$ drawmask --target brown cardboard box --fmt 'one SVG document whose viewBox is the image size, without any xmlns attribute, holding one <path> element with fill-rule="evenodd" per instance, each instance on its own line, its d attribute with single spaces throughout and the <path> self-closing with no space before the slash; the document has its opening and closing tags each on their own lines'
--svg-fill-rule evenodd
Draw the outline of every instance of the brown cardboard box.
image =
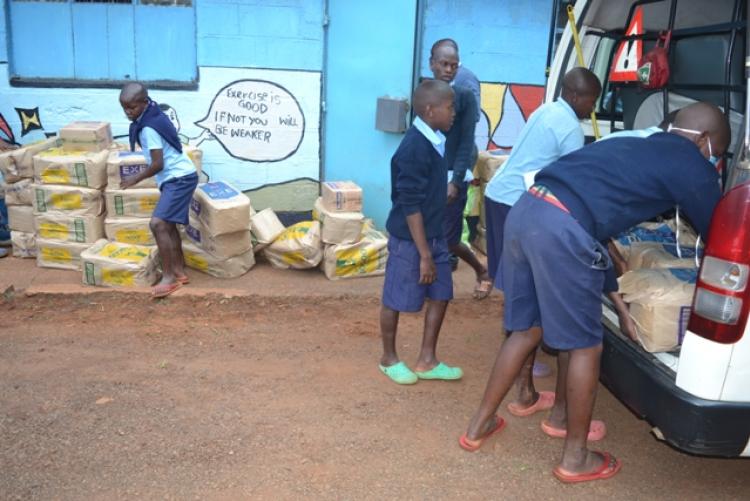
<svg viewBox="0 0 750 501">
<path fill-rule="evenodd" d="M 32 206 L 15 205 L 7 206 L 8 216 L 8 225 L 11 230 L 26 233 L 35 233 L 34 222 L 34 211 Z"/>
<path fill-rule="evenodd" d="M 358 185 L 351 181 L 332 181 L 321 183 L 321 193 L 323 201 L 323 205 L 330 211 L 341 212 L 362 212 L 362 190 Z"/>
<path fill-rule="evenodd" d="M 101 239 L 80 254 L 83 283 L 87 285 L 114 287 L 149 287 L 158 279 L 157 265 L 158 261 L 158 251 L 156 247 L 142 246 L 113 242 Z"/>
<path fill-rule="evenodd" d="M 111 151 L 108 156 L 106 162 L 107 184 L 107 189 L 112 190 L 121 190 L 121 181 L 125 178 L 135 175 L 147 169 L 146 159 L 141 152 L 119 151 Z M 130 189 L 141 188 L 157 188 L 156 178 L 152 176 L 141 181 Z"/>
<path fill-rule="evenodd" d="M 150 218 L 157 204 L 160 197 L 160 191 L 156 188 L 145 188 L 141 189 L 113 190 L 108 189 L 103 193 L 106 200 L 107 213 L 107 217 L 111 218 L 116 217 L 127 217 Z"/>
<path fill-rule="evenodd" d="M 34 178 L 37 183 L 82 186 L 97 189 L 101 189 L 107 184 L 106 167 L 108 152 L 89 152 L 82 150 L 74 151 L 61 148 L 52 148 L 38 153 L 33 157 L 34 173 Z"/>
<path fill-rule="evenodd" d="M 74 270 L 80 270 L 80 257 L 82 252 L 92 245 L 87 243 L 62 242 L 37 238 L 37 266 L 41 267 Z"/>
<path fill-rule="evenodd" d="M 53 212 L 49 212 L 35 217 L 35 229 L 40 238 L 49 240 L 66 241 L 81 243 L 93 243 L 104 237 L 104 215 L 90 216 L 72 216 L 65 214 Z"/>
<path fill-rule="evenodd" d="M 122 217 L 111 218 L 109 217 L 104 220 L 105 233 L 108 240 L 135 245 L 142 245 L 151 246 L 156 244 L 153 234 L 150 228 L 150 218 Z"/>
<path fill-rule="evenodd" d="M 248 229 L 250 222 L 250 199 L 244 194 L 224 181 L 217 181 L 201 184 L 196 188 L 191 205 L 191 214 L 195 219 L 199 220 L 208 234 L 215 236 L 227 233 L 232 233 Z"/>
<path fill-rule="evenodd" d="M 104 203 L 101 191 L 89 188 L 75 186 L 34 184 L 34 211 L 38 214 L 50 212 L 60 212 L 70 215 L 80 216 L 89 215 L 97 216 L 104 212 Z"/>
<path fill-rule="evenodd" d="M 113 140 L 110 124 L 107 122 L 85 121 L 76 121 L 67 125 L 60 129 L 59 135 L 63 143 L 63 148 L 73 150 L 82 150 L 94 152 L 100 152 L 108 149 Z"/>
<path fill-rule="evenodd" d="M 322 198 L 318 198 L 314 204 L 313 213 L 313 218 L 321 222 L 322 228 L 321 240 L 325 243 L 330 244 L 348 244 L 358 242 L 362 236 L 364 216 L 361 212 L 337 212 L 326 209 L 322 202 Z"/>
<path fill-rule="evenodd" d="M 183 252 L 186 266 L 219 278 L 235 278 L 243 275 L 255 265 L 254 253 L 252 249 L 243 254 L 226 259 L 220 259 L 213 256 L 197 246 L 189 242 L 183 242 Z"/>
<path fill-rule="evenodd" d="M 33 180 L 31 179 L 22 179 L 14 183 L 7 183 L 3 185 L 3 187 L 5 194 L 5 201 L 6 205 L 32 205 L 34 193 L 32 188 Z"/>
<path fill-rule="evenodd" d="M 192 243 L 219 259 L 225 259 L 242 254 L 252 249 L 251 231 L 247 229 L 231 233 L 226 233 L 219 235 L 210 235 L 201 222 L 191 217 L 189 223 L 185 228 L 185 234 Z"/>
<path fill-rule="evenodd" d="M 325 246 L 323 262 L 323 271 L 328 279 L 335 280 L 342 278 L 349 278 L 380 275 L 384 274 L 388 255 L 387 243 L 388 239 L 383 233 L 368 227 L 364 232 L 361 240 L 355 243 Z"/>
<path fill-rule="evenodd" d="M 35 258 L 37 254 L 36 239 L 36 235 L 33 233 L 29 233 L 14 231 L 10 231 L 11 236 L 12 252 L 14 257 L 23 258 Z"/>
<path fill-rule="evenodd" d="M 0 154 L 0 170 L 3 174 L 5 182 L 15 182 L 25 178 L 33 178 L 34 174 L 33 167 L 33 156 L 42 151 L 51 148 L 60 146 L 61 142 L 58 137 L 54 137 L 32 143 L 15 150 Z"/>
</svg>

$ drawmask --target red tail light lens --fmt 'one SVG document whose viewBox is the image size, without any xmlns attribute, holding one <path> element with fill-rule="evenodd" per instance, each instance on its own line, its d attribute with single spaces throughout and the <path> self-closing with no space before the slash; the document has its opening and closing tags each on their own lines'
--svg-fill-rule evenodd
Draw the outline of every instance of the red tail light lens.
<svg viewBox="0 0 750 501">
<path fill-rule="evenodd" d="M 746 327 L 750 305 L 750 289 L 747 284 L 750 273 L 750 183 L 745 183 L 734 188 L 725 194 L 714 211 L 705 251 L 705 256 L 696 285 L 696 291 L 688 329 L 701 337 L 725 344 L 736 343 L 742 336 Z"/>
</svg>

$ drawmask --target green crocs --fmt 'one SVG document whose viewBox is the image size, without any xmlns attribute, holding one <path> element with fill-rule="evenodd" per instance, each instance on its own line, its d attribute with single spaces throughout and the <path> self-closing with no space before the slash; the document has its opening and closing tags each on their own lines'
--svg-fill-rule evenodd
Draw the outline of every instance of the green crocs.
<svg viewBox="0 0 750 501">
<path fill-rule="evenodd" d="M 415 371 L 416 376 L 420 379 L 435 380 L 458 380 L 462 378 L 463 372 L 461 368 L 457 367 L 451 367 L 441 362 L 431 369 L 426 371 Z"/>
<path fill-rule="evenodd" d="M 391 366 L 387 366 L 379 365 L 380 370 L 395 383 L 402 385 L 408 385 L 417 383 L 418 379 L 417 375 L 403 362 L 401 361 Z"/>
</svg>

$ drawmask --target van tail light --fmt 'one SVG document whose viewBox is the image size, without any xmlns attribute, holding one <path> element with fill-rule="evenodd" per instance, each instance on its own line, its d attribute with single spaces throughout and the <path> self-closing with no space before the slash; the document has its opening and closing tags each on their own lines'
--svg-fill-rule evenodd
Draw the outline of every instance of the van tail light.
<svg viewBox="0 0 750 501">
<path fill-rule="evenodd" d="M 688 329 L 697 335 L 716 342 L 727 344 L 736 343 L 742 336 L 746 326 L 750 309 L 750 289 L 748 285 L 750 273 L 750 183 L 745 183 L 728 191 L 717 205 L 713 214 L 703 260 L 697 282 Z"/>
</svg>

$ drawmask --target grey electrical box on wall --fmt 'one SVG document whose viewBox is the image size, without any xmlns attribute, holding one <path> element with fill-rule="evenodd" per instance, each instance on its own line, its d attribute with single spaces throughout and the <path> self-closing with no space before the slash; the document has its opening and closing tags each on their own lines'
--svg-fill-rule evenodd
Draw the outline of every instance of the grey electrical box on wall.
<svg viewBox="0 0 750 501">
<path fill-rule="evenodd" d="M 403 98 L 396 98 L 385 96 L 377 98 L 376 119 L 375 128 L 384 132 L 401 133 L 405 132 L 407 128 L 406 119 L 409 106 L 407 99 Z"/>
</svg>

